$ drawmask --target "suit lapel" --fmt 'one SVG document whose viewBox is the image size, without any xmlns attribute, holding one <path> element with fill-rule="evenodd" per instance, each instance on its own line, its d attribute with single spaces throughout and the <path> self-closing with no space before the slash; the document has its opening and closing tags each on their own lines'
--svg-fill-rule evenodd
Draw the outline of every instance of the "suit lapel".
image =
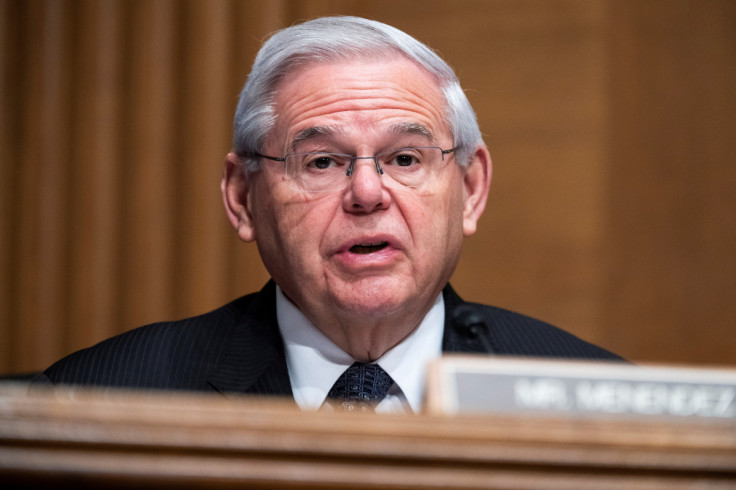
<svg viewBox="0 0 736 490">
<path fill-rule="evenodd" d="M 235 315 L 233 329 L 227 346 L 208 381 L 220 393 L 245 393 L 263 395 L 275 395 L 292 396 L 292 392 L 285 357 L 283 343 L 277 326 L 275 299 L 275 284 L 271 281 L 254 297 L 242 298 L 231 305 Z"/>
</svg>

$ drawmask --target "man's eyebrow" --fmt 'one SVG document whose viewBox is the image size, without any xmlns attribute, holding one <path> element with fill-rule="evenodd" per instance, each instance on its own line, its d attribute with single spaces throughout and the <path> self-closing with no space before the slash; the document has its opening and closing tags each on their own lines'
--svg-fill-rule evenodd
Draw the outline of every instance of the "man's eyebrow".
<svg viewBox="0 0 736 490">
<path fill-rule="evenodd" d="M 401 136 L 409 134 L 422 136 L 430 141 L 434 141 L 434 136 L 428 127 L 422 124 L 409 122 L 395 123 L 389 128 L 389 132 L 397 136 Z"/>
<path fill-rule="evenodd" d="M 338 129 L 332 126 L 310 126 L 298 132 L 297 133 L 291 142 L 289 148 L 289 152 L 293 152 L 299 144 L 312 139 L 323 136 L 332 136 L 339 132 Z"/>
<path fill-rule="evenodd" d="M 331 137 L 342 132 L 339 128 L 332 126 L 325 125 L 323 126 L 311 126 L 297 132 L 289 146 L 288 152 L 294 152 L 299 144 L 320 137 Z M 397 137 L 408 135 L 416 135 L 421 136 L 431 142 L 434 142 L 434 135 L 425 125 L 411 122 L 403 122 L 392 124 L 388 129 L 388 133 Z"/>
</svg>

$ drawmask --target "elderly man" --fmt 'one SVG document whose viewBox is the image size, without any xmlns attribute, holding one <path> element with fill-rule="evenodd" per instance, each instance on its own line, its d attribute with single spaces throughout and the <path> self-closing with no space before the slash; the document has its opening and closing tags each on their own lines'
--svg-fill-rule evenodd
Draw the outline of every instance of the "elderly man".
<svg viewBox="0 0 736 490">
<path fill-rule="evenodd" d="M 485 205 L 491 178 L 491 160 L 470 106 L 452 69 L 428 47 L 393 27 L 360 18 L 338 17 L 314 20 L 279 31 L 263 45 L 241 94 L 234 122 L 234 151 L 226 156 L 222 193 L 227 214 L 242 241 L 255 243 L 273 280 L 263 289 L 200 317 L 139 328 L 67 357 L 49 368 L 35 382 L 125 387 L 194 390 L 292 396 L 301 408 L 337 407 L 349 409 L 364 399 L 376 403 L 378 411 L 419 411 L 421 406 L 425 366 L 443 352 L 489 352 L 511 355 L 599 359 L 617 359 L 612 354 L 542 322 L 497 308 L 476 305 L 471 322 L 456 313 L 468 307 L 447 284 L 458 260 L 464 235 L 472 235 Z"/>
</svg>

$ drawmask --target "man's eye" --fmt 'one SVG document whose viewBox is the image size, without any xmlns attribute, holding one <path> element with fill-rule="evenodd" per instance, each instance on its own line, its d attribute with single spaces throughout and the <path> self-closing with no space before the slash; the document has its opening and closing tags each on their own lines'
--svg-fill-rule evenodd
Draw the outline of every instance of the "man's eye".
<svg viewBox="0 0 736 490">
<path fill-rule="evenodd" d="M 417 156 L 417 155 L 405 153 L 397 154 L 390 159 L 389 164 L 398 166 L 403 167 L 407 167 L 421 162 Z"/>
<path fill-rule="evenodd" d="M 334 167 L 340 164 L 333 156 L 327 155 L 321 155 L 319 156 L 313 156 L 306 159 L 304 166 L 308 168 L 313 168 L 321 170 Z"/>
<path fill-rule="evenodd" d="M 316 159 L 315 159 L 313 163 L 314 166 L 320 169 L 324 169 L 329 167 L 333 165 L 334 164 L 334 160 L 328 157 L 321 157 Z"/>
</svg>

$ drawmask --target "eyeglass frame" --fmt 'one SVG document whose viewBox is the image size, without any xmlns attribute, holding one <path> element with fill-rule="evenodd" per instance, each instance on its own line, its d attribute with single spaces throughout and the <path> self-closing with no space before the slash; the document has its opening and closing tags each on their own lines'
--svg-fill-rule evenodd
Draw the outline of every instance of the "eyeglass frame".
<svg viewBox="0 0 736 490">
<path fill-rule="evenodd" d="M 276 157 L 254 152 L 252 156 L 278 162 L 285 163 L 288 157 L 296 155 L 317 155 L 321 154 L 341 156 L 351 158 L 345 176 L 350 177 L 354 170 L 355 161 L 361 159 L 372 159 L 377 172 L 380 176 L 384 174 L 383 169 L 379 163 L 377 157 L 384 154 L 388 154 L 398 152 L 402 150 L 436 149 L 440 150 L 442 157 L 442 161 L 444 161 L 444 156 L 453 153 L 460 148 L 460 144 L 450 149 L 443 149 L 437 146 L 415 147 L 405 147 L 397 148 L 393 150 L 376 154 L 372 156 L 366 156 L 360 157 L 347 154 L 332 152 L 311 152 L 289 153 L 282 157 Z"/>
</svg>

